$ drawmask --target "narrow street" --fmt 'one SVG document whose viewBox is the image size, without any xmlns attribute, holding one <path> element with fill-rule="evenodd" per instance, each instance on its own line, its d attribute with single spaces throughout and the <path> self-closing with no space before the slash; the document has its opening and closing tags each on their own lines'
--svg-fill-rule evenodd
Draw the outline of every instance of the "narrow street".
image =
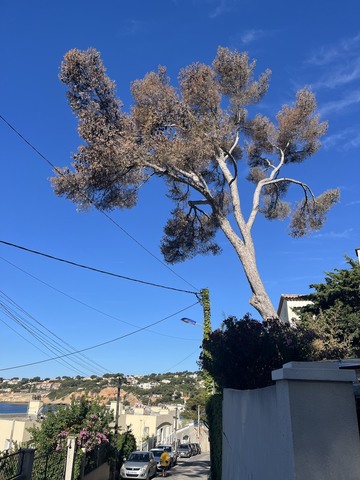
<svg viewBox="0 0 360 480">
<path fill-rule="evenodd" d="M 167 478 L 170 480 L 184 480 L 188 478 L 194 479 L 198 479 L 207 480 L 210 473 L 210 457 L 208 453 L 203 453 L 192 457 L 188 459 L 186 458 L 179 458 L 176 466 L 171 469 L 167 474 Z M 161 474 L 158 474 L 158 478 L 159 478 Z"/>
</svg>

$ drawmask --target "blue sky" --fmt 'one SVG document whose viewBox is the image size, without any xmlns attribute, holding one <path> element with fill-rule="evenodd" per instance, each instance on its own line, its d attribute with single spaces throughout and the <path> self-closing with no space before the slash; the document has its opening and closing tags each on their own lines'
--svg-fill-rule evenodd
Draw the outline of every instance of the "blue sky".
<svg viewBox="0 0 360 480">
<path fill-rule="evenodd" d="M 56 166 L 68 166 L 80 142 L 76 130 L 76 122 L 67 104 L 64 87 L 57 78 L 64 53 L 73 48 L 86 49 L 92 46 L 100 51 L 109 76 L 116 81 L 118 94 L 127 110 L 131 106 L 130 83 L 161 64 L 167 66 L 169 74 L 175 84 L 179 69 L 195 61 L 211 63 L 219 45 L 247 52 L 257 61 L 257 74 L 270 67 L 272 73 L 270 90 L 258 109 L 272 118 L 284 103 L 292 102 L 297 89 L 309 84 L 316 94 L 321 118 L 329 121 L 329 128 L 320 151 L 311 159 L 293 169 L 292 174 L 310 184 L 316 194 L 328 188 L 341 187 L 341 201 L 330 213 L 325 228 L 312 236 L 296 240 L 287 235 L 288 221 L 270 223 L 259 218 L 254 229 L 259 268 L 270 296 L 277 308 L 281 293 L 308 293 L 310 284 L 322 281 L 326 270 L 345 267 L 344 254 L 355 258 L 354 249 L 359 246 L 360 193 L 359 187 L 360 119 L 360 3 L 356 0 L 343 2 L 311 1 L 294 2 L 255 0 L 161 0 L 124 2 L 104 0 L 100 3 L 92 0 L 33 1 L 5 0 L 0 6 L 1 98 L 0 115 Z M 197 369 L 201 329 L 179 322 L 184 315 L 201 323 L 202 310 L 192 294 L 157 288 L 81 269 L 0 244 L 1 275 L 0 312 L 0 377 L 21 377 L 96 374 L 110 372 L 133 374 Z M 217 257 L 202 256 L 168 269 L 162 262 L 159 247 L 163 227 L 171 206 L 164 197 L 164 186 L 158 182 L 146 187 L 137 206 L 132 210 L 111 212 L 112 222 L 99 212 L 80 213 L 71 202 L 54 195 L 48 179 L 53 173 L 49 165 L 0 118 L 1 198 L 1 240 L 124 276 L 186 290 L 210 288 L 213 328 L 217 328 L 227 315 L 241 316 L 248 311 L 258 318 L 249 304 L 250 291 L 237 258 L 223 237 L 218 237 L 224 253 Z M 62 340 L 79 350 L 120 337 L 125 337 L 84 353 L 88 357 L 69 357 L 66 364 L 52 360 L 48 362 L 45 347 L 18 324 L 25 321 L 58 341 Z M 44 363 L 14 369 L 7 368 L 39 361 Z M 244 182 L 244 194 L 251 192 Z"/>
</svg>

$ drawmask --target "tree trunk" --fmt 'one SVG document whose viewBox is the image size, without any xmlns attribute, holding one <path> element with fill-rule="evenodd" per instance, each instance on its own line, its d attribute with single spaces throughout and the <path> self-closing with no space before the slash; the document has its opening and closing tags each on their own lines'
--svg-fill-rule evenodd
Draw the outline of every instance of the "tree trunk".
<svg viewBox="0 0 360 480">
<path fill-rule="evenodd" d="M 220 227 L 234 248 L 241 262 L 252 292 L 252 295 L 249 302 L 259 313 L 263 320 L 268 320 L 277 319 L 278 317 L 277 313 L 266 291 L 260 276 L 256 262 L 255 251 L 253 241 L 250 232 L 246 226 L 242 225 L 244 231 L 241 232 L 244 239 L 242 241 L 232 228 L 230 223 L 226 217 L 222 217 L 219 219 Z"/>
<path fill-rule="evenodd" d="M 256 263 L 255 254 L 246 245 L 240 253 L 236 248 L 236 250 L 241 261 L 247 278 L 253 293 L 250 299 L 250 303 L 260 314 L 263 320 L 273 320 L 278 318 L 277 313 L 267 293 L 260 277 Z"/>
</svg>

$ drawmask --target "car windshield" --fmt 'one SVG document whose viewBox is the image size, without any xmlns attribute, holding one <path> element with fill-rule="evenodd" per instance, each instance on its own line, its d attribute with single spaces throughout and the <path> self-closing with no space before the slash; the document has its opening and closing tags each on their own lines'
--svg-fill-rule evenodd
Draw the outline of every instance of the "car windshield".
<svg viewBox="0 0 360 480">
<path fill-rule="evenodd" d="M 154 456 L 156 457 L 160 457 L 163 452 L 163 450 L 159 450 L 161 449 L 157 450 L 151 450 Z"/>
<path fill-rule="evenodd" d="M 189 445 L 187 444 L 183 444 L 185 445 L 181 445 L 179 446 L 180 450 L 187 450 L 189 449 Z"/>
<path fill-rule="evenodd" d="M 131 453 L 128 459 L 128 461 L 135 462 L 148 462 L 149 460 L 149 454 L 147 453 Z"/>
<path fill-rule="evenodd" d="M 159 447 L 163 449 L 161 450 L 167 450 L 165 451 L 170 452 L 172 451 L 172 447 L 170 446 L 166 446 L 162 447 Z"/>
</svg>

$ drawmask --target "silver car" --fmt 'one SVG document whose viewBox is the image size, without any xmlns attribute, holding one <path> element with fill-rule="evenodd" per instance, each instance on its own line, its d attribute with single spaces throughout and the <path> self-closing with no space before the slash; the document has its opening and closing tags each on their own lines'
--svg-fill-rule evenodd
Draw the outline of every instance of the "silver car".
<svg viewBox="0 0 360 480">
<path fill-rule="evenodd" d="M 162 471 L 161 465 L 160 458 L 164 450 L 162 449 L 155 448 L 150 450 L 153 453 L 155 461 L 157 462 L 157 469 L 158 471 Z"/>
<path fill-rule="evenodd" d="M 192 451 L 191 447 L 189 443 L 184 443 L 186 444 L 180 444 L 179 447 L 179 456 L 183 458 L 190 458 L 192 455 Z"/>
<path fill-rule="evenodd" d="M 120 470 L 120 475 L 121 479 L 139 479 L 148 480 L 156 476 L 157 470 L 157 463 L 152 452 L 148 451 L 136 451 L 131 453 L 122 466 Z"/>
<path fill-rule="evenodd" d="M 176 465 L 178 456 L 178 454 L 176 450 L 172 445 L 165 444 L 161 444 L 156 446 L 157 449 L 165 450 L 169 453 L 170 457 L 170 464 L 169 466 L 170 468 Z"/>
</svg>

